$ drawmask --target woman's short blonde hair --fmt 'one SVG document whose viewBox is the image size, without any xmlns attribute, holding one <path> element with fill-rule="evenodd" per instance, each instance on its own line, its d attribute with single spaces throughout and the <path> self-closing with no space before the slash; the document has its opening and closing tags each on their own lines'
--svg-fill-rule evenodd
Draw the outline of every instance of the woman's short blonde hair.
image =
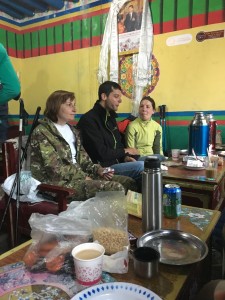
<svg viewBox="0 0 225 300">
<path fill-rule="evenodd" d="M 58 120 L 58 113 L 61 105 L 67 101 L 69 98 L 72 102 L 75 98 L 75 94 L 72 92 L 62 90 L 58 90 L 58 91 L 53 92 L 48 98 L 46 102 L 46 106 L 45 108 L 44 115 L 52 121 L 56 123 Z"/>
</svg>

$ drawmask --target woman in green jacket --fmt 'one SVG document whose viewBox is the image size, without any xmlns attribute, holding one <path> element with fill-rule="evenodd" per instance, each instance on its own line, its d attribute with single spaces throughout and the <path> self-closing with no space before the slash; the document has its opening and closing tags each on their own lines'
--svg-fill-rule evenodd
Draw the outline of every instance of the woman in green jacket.
<svg viewBox="0 0 225 300">
<path fill-rule="evenodd" d="M 152 119 L 152 115 L 154 114 L 155 110 L 155 102 L 150 96 L 146 96 L 141 99 L 139 110 L 139 117 L 130 123 L 129 124 L 126 130 L 125 138 L 127 147 L 132 147 L 138 149 L 140 157 L 139 160 L 147 156 L 156 154 L 162 161 L 164 159 L 162 147 L 162 129 L 161 125 Z"/>
</svg>

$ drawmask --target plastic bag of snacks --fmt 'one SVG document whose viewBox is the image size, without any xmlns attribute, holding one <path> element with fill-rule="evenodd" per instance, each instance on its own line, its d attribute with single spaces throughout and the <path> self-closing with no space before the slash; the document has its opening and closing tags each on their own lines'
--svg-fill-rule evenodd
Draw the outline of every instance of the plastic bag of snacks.
<svg viewBox="0 0 225 300">
<path fill-rule="evenodd" d="M 106 268 L 103 267 L 104 272 L 105 271 L 117 273 L 126 273 L 128 270 L 128 262 L 129 240 L 128 232 L 127 227 L 128 222 L 127 203 L 126 197 L 123 192 L 100 192 L 96 194 L 95 201 L 89 204 L 93 204 L 88 211 L 90 222 L 91 220 L 92 228 L 93 240 L 99 242 L 105 249 L 105 255 L 106 253 L 105 261 L 107 260 Z M 117 254 L 116 256 L 113 254 Z"/>
<path fill-rule="evenodd" d="M 32 243 L 25 255 L 23 259 L 27 267 L 32 271 L 47 271 L 55 273 L 61 271 L 73 274 L 74 270 L 73 257 L 72 259 L 71 253 L 72 249 L 77 245 L 81 243 L 87 242 L 92 238 L 91 223 L 87 220 L 76 218 L 67 218 L 55 215 L 43 215 L 36 213 L 31 215 L 29 221 L 32 231 L 31 230 Z"/>
</svg>

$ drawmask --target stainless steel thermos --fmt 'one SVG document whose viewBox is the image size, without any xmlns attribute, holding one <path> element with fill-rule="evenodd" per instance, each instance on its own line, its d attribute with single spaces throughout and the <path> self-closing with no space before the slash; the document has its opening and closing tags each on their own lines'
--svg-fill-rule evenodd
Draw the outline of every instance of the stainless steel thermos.
<svg viewBox="0 0 225 300">
<path fill-rule="evenodd" d="M 201 156 L 207 156 L 207 150 L 209 146 L 209 125 L 203 112 L 195 112 L 195 115 L 190 125 L 189 126 L 189 146 L 188 148 L 189 154 L 192 154 L 192 149 L 194 149 L 196 155 Z"/>
<path fill-rule="evenodd" d="M 161 164 L 159 160 L 156 156 L 150 156 L 145 159 L 144 166 L 144 171 L 142 175 L 142 228 L 143 232 L 151 231 L 154 230 L 161 229 L 162 225 L 162 204 L 163 190 L 162 183 Z"/>
<path fill-rule="evenodd" d="M 217 123 L 212 113 L 208 113 L 210 114 L 206 114 L 206 118 L 209 126 L 209 150 L 215 150 L 216 142 L 216 137 Z"/>
</svg>

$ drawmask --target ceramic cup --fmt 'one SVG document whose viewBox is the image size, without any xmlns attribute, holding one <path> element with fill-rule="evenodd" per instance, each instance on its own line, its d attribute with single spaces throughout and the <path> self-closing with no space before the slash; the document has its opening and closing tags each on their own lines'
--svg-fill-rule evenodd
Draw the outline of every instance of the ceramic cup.
<svg viewBox="0 0 225 300">
<path fill-rule="evenodd" d="M 74 260 L 76 280 L 78 281 L 78 283 L 84 286 L 90 286 L 99 283 L 101 280 L 103 262 L 103 258 L 105 251 L 104 247 L 102 245 L 95 243 L 84 243 L 75 247 L 72 251 L 72 255 Z"/>
<path fill-rule="evenodd" d="M 180 149 L 173 149 L 171 150 L 172 156 L 172 160 L 175 161 L 179 160 L 180 153 Z"/>
<path fill-rule="evenodd" d="M 219 157 L 215 155 L 210 155 L 209 157 L 205 157 L 205 165 L 206 179 L 212 180 L 216 178 L 217 174 L 218 165 Z"/>
<path fill-rule="evenodd" d="M 150 278 L 154 276 L 158 273 L 158 266 L 160 257 L 160 253 L 156 250 L 150 247 L 140 247 L 136 249 L 135 249 L 133 253 L 134 267 L 135 274 L 136 274 L 141 277 L 146 278 Z"/>
</svg>

